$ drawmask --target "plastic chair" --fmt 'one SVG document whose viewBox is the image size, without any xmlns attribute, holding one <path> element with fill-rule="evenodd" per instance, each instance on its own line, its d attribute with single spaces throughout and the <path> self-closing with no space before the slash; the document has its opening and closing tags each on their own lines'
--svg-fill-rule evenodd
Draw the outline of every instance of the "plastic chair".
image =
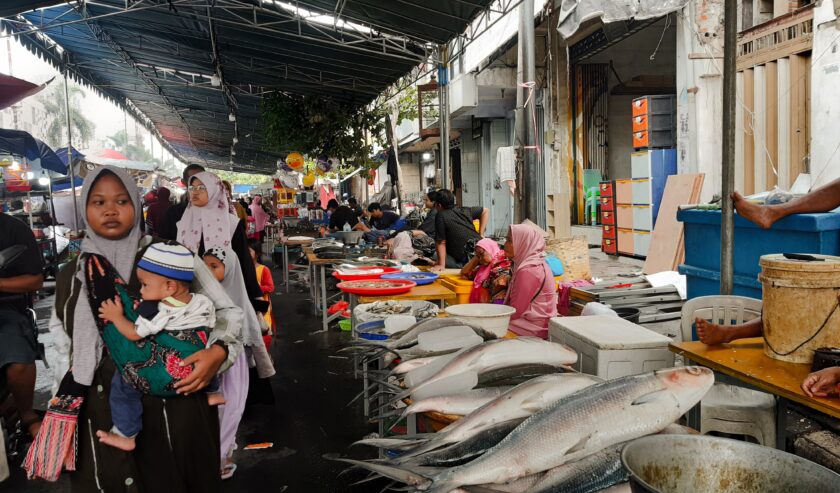
<svg viewBox="0 0 840 493">
<path fill-rule="evenodd" d="M 701 402 L 701 434 L 716 432 L 753 437 L 760 445 L 776 447 L 776 404 L 774 395 L 740 387 L 716 383 Z M 698 317 L 716 324 L 740 324 L 761 316 L 762 302 L 756 299 L 738 296 L 703 296 L 688 301 L 684 304 L 681 314 L 681 333 L 684 341 L 692 340 L 694 335 L 694 320 Z"/>
</svg>

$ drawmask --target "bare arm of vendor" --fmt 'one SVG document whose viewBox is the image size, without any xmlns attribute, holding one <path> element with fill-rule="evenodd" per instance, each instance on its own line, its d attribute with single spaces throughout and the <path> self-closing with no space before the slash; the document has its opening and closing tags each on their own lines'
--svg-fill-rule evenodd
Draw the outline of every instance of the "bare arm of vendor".
<svg viewBox="0 0 840 493">
<path fill-rule="evenodd" d="M 483 208 L 479 219 L 480 223 L 479 229 L 479 233 L 482 237 L 486 237 L 485 236 L 486 227 L 489 221 L 489 208 Z"/>
<path fill-rule="evenodd" d="M 479 264 L 479 255 L 474 255 L 466 265 L 461 269 L 460 274 L 462 277 L 469 278 L 469 277 Z"/>
<path fill-rule="evenodd" d="M 825 397 L 838 394 L 838 384 L 840 384 L 840 367 L 830 367 L 819 371 L 811 373 L 803 382 L 801 386 L 802 390 L 810 397 Z"/>
<path fill-rule="evenodd" d="M 10 294 L 23 294 L 38 291 L 43 285 L 43 274 L 24 274 L 16 276 L 0 279 L 0 292 Z"/>
<path fill-rule="evenodd" d="M 729 343 L 735 340 L 747 338 L 760 337 L 763 335 L 763 326 L 762 319 L 759 317 L 739 325 L 721 325 L 713 324 L 706 320 L 699 317 L 695 319 L 697 334 L 700 341 L 708 345 L 713 345 Z"/>
</svg>

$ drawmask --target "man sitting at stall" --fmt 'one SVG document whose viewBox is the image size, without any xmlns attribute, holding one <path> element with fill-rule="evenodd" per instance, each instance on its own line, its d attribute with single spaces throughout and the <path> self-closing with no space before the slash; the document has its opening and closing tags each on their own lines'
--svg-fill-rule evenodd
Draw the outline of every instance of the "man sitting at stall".
<svg viewBox="0 0 840 493">
<path fill-rule="evenodd" d="M 369 220 L 370 228 L 378 230 L 389 230 L 400 220 L 400 216 L 393 211 L 383 210 L 379 203 L 374 202 L 368 205 Z"/>
<path fill-rule="evenodd" d="M 36 378 L 36 370 L 35 361 L 37 354 L 36 330 L 28 313 L 28 295 L 40 289 L 43 285 L 43 259 L 33 233 L 25 223 L 7 214 L 0 212 L 0 251 L 13 246 L 22 245 L 27 249 L 10 263 L 0 270 L 0 342 L 0 370 L 5 372 L 7 384 L 21 418 L 22 426 L 34 437 L 40 427 L 40 419 L 33 409 L 33 401 Z"/>
<path fill-rule="evenodd" d="M 330 213 L 329 228 L 331 232 L 343 231 L 345 224 L 349 225 L 351 230 L 366 231 L 370 231 L 367 227 L 359 221 L 358 215 L 352 208 L 345 205 L 339 205 L 336 199 L 330 199 L 327 205 L 327 209 Z"/>
<path fill-rule="evenodd" d="M 480 234 L 476 231 L 470 218 L 462 209 L 455 207 L 455 197 L 451 191 L 443 189 L 438 191 L 435 236 L 437 255 L 437 265 L 433 267 L 433 271 L 440 271 L 446 268 L 460 268 L 468 262 L 466 247 L 470 242 L 474 243 L 481 239 Z"/>
</svg>

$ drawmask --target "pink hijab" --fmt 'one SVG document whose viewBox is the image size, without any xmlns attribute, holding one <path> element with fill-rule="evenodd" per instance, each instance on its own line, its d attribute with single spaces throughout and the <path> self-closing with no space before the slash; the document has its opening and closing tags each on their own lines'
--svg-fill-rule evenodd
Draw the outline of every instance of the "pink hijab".
<svg viewBox="0 0 840 493">
<path fill-rule="evenodd" d="M 226 191 L 220 179 L 215 175 L 209 172 L 202 172 L 195 175 L 189 180 L 198 179 L 207 187 L 208 203 L 202 207 L 197 207 L 190 203 L 187 207 L 181 220 L 177 224 L 178 229 L 177 241 L 185 246 L 193 252 L 198 252 L 203 238 L 205 251 L 215 247 L 230 248 L 232 239 L 239 222 L 239 218 L 230 213 L 229 204 Z"/>
<path fill-rule="evenodd" d="M 476 247 L 480 247 L 490 255 L 492 261 L 487 265 L 480 265 L 478 268 L 474 278 L 474 288 L 479 288 L 484 281 L 488 279 L 494 263 L 502 252 L 496 241 L 490 238 L 484 238 L 476 243 Z"/>
<path fill-rule="evenodd" d="M 256 232 L 261 232 L 264 230 L 269 218 L 268 214 L 264 211 L 261 205 L 262 200 L 262 196 L 255 196 L 250 207 L 250 209 L 255 221 Z"/>
<path fill-rule="evenodd" d="M 557 315 L 557 294 L 552 274 L 543 256 L 545 249 L 545 241 L 540 231 L 528 225 L 511 225 L 511 237 L 514 247 L 514 270 L 507 293 L 506 304 L 518 309 L 511 319 L 510 330 L 517 334 L 547 338 L 547 329 L 549 320 Z"/>
</svg>

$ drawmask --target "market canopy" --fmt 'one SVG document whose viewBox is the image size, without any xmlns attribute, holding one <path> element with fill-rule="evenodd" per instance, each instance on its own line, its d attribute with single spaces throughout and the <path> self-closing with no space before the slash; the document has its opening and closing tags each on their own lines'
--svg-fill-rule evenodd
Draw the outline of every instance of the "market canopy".
<svg viewBox="0 0 840 493">
<path fill-rule="evenodd" d="M 289 3 L 272 0 L 103 0 L 73 3 L 15 0 L 0 9 L 0 13 L 20 15 L 3 20 L 3 27 L 18 34 L 17 38 L 27 47 L 57 66 L 63 66 L 65 54 L 39 33 L 44 32 L 66 52 L 72 74 L 147 121 L 180 159 L 225 168 L 231 160 L 239 170 L 273 172 L 279 155 L 267 152 L 261 136 L 260 98 L 274 91 L 327 98 L 360 105 L 369 103 L 391 85 L 429 59 L 436 45 L 463 33 L 469 23 L 490 5 L 492 0 L 306 0 Z M 24 11 L 49 4 L 62 4 L 36 11 Z"/>
<path fill-rule="evenodd" d="M 48 145 L 24 131 L 9 129 L 0 129 L 0 152 L 21 156 L 41 167 L 62 174 L 67 173 L 67 167 Z"/>
<path fill-rule="evenodd" d="M 4 109 L 9 107 L 24 99 L 37 93 L 44 89 L 52 80 L 52 79 L 40 85 L 35 84 L 12 76 L 0 73 L 0 109 Z"/>
</svg>

